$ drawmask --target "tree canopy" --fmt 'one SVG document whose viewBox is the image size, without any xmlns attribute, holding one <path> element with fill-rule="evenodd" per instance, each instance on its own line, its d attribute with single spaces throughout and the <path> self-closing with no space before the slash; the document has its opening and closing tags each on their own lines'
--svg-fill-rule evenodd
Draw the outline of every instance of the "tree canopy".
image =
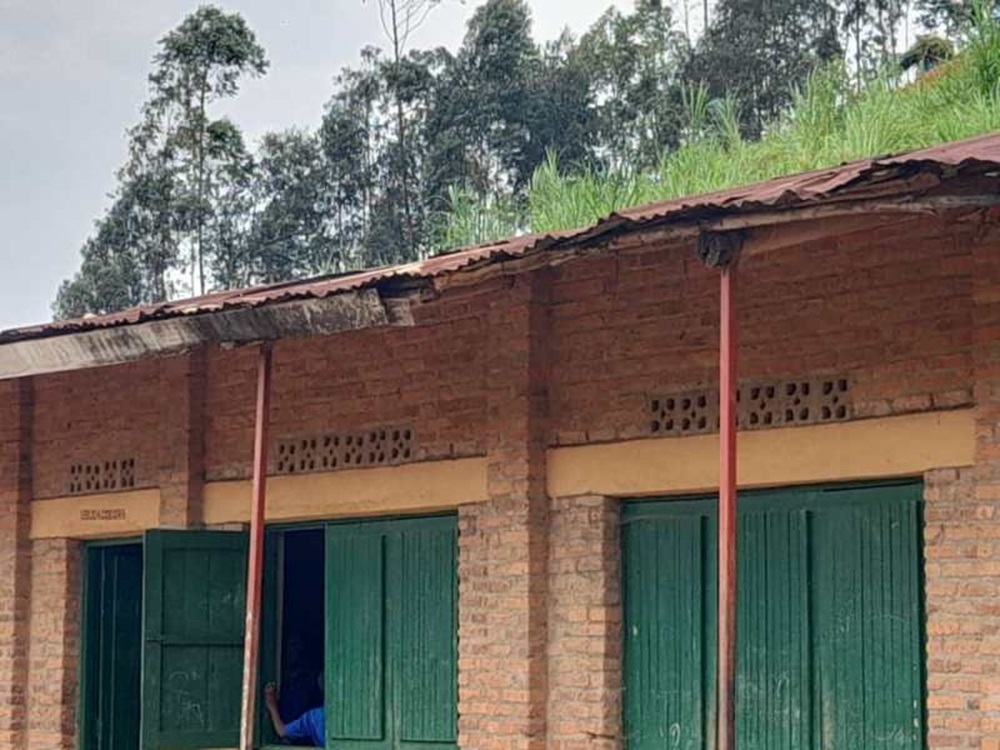
<svg viewBox="0 0 1000 750">
<path fill-rule="evenodd" d="M 81 248 L 81 268 L 59 288 L 52 310 L 60 318 L 95 313 L 217 289 L 285 280 L 419 258 L 448 247 L 560 223 L 557 214 L 574 202 L 574 216 L 589 216 L 698 183 L 686 176 L 737 167 L 742 148 L 767 148 L 826 112 L 829 138 L 854 139 L 845 108 L 865 92 L 894 91 L 907 84 L 901 66 L 924 69 L 968 45 L 970 16 L 966 5 L 928 0 L 720 0 L 636 0 L 630 12 L 610 8 L 577 38 L 567 31 L 547 43 L 536 41 L 526 0 L 486 0 L 475 7 L 458 50 L 411 48 L 413 30 L 434 14 L 451 12 L 448 0 L 369 0 L 383 22 L 387 49 L 364 48 L 357 64 L 337 74 L 320 123 L 267 134 L 251 145 L 223 110 L 246 79 L 267 74 L 268 56 L 239 14 L 202 6 L 162 38 L 152 60 L 148 94 L 139 122 L 128 132 L 129 152 L 106 210 Z M 988 86 L 970 99 L 949 99 L 967 112 L 993 95 Z M 795 145 L 818 154 L 835 150 L 817 142 Z M 723 149 L 718 160 L 703 149 Z M 889 133 L 895 125 L 872 120 Z"/>
</svg>

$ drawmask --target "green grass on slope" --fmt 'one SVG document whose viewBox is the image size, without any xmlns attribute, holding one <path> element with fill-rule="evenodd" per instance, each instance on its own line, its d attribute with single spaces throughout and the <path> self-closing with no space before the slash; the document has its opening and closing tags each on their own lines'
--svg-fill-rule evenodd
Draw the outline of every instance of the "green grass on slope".
<svg viewBox="0 0 1000 750">
<path fill-rule="evenodd" d="M 758 142 L 743 141 L 737 132 L 735 106 L 730 102 L 708 104 L 698 92 L 688 98 L 692 135 L 688 144 L 664 156 L 657 169 L 641 173 L 610 171 L 563 175 L 554 157 L 536 171 L 530 187 L 526 215 L 520 218 L 507 201 L 478 204 L 456 191 L 442 244 L 451 248 L 500 238 L 522 230 L 543 232 L 589 225 L 617 210 L 654 201 L 682 197 L 742 185 L 858 159 L 911 150 L 1000 130 L 1000 25 L 984 10 L 978 17 L 960 57 L 910 86 L 887 79 L 876 80 L 858 94 L 851 92 L 844 70 L 833 69 L 814 74 L 795 98 L 793 110 Z"/>
</svg>

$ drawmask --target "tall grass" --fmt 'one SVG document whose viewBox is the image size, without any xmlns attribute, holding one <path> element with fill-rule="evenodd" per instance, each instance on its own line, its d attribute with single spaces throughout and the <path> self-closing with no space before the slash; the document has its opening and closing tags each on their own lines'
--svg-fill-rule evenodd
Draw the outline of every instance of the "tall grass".
<svg viewBox="0 0 1000 750">
<path fill-rule="evenodd" d="M 685 92 L 687 110 L 687 142 L 678 149 L 664 154 L 657 168 L 642 172 L 623 170 L 589 170 L 566 175 L 552 156 L 534 173 L 524 210 L 513 213 L 511 202 L 476 203 L 456 192 L 447 235 L 449 248 L 481 242 L 515 233 L 511 230 L 542 232 L 585 226 L 626 207 L 717 190 L 858 159 L 910 150 L 1000 130 L 1000 25 L 987 3 L 979 3 L 961 55 L 946 65 L 908 86 L 898 75 L 888 73 L 875 80 L 859 93 L 853 93 L 845 69 L 836 66 L 814 73 L 794 96 L 792 109 L 757 141 L 745 141 L 739 134 L 737 104 L 731 100 L 710 102 L 702 89 Z M 501 210 L 503 220 L 486 218 Z"/>
<path fill-rule="evenodd" d="M 484 199 L 478 199 L 467 191 L 452 186 L 448 191 L 449 203 L 449 211 L 445 220 L 439 226 L 436 242 L 441 249 L 479 245 L 517 234 L 523 229 L 522 215 L 512 198 L 492 196 Z"/>
</svg>

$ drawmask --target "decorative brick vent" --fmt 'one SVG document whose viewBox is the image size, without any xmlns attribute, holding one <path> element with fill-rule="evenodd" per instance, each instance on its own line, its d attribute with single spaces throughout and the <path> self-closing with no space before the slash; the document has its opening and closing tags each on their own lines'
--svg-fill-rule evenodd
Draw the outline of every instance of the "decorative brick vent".
<svg viewBox="0 0 1000 750">
<path fill-rule="evenodd" d="M 276 474 L 289 474 L 315 472 L 398 464 L 410 461 L 414 458 L 413 433 L 409 428 L 382 428 L 363 432 L 332 434 L 315 437 L 298 438 L 283 440 L 278 442 L 275 469 Z"/>
<path fill-rule="evenodd" d="M 651 400 L 653 416 L 651 427 L 651 433 L 674 435 L 709 433 L 717 430 L 719 422 L 718 397 L 711 390 L 686 392 Z"/>
<path fill-rule="evenodd" d="M 135 458 L 124 459 L 90 463 L 75 463 L 70 466 L 70 473 L 69 490 L 70 494 L 79 494 L 98 493 L 132 489 L 135 485 Z"/>
<path fill-rule="evenodd" d="M 739 427 L 744 430 L 844 421 L 850 419 L 852 414 L 850 384 L 845 377 L 817 380 L 793 380 L 750 382 L 742 385 L 737 392 Z M 687 391 L 651 399 L 650 434 L 671 436 L 714 433 L 719 429 L 718 390 Z"/>
</svg>

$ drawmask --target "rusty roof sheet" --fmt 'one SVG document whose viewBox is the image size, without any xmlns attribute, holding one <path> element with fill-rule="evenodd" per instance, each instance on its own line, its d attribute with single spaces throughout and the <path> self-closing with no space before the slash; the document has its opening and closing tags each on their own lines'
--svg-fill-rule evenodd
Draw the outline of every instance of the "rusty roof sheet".
<svg viewBox="0 0 1000 750">
<path fill-rule="evenodd" d="M 882 171 L 900 167 L 910 167 L 916 170 L 938 167 L 1000 166 L 1000 133 L 979 137 L 894 156 L 850 162 L 836 167 L 830 167 L 778 178 L 741 188 L 729 189 L 713 193 L 661 202 L 624 211 L 621 215 L 633 219 L 648 218 L 652 215 L 674 214 L 686 208 L 778 207 L 806 203 L 831 197 L 838 191 L 862 182 L 870 181 Z"/>
<path fill-rule="evenodd" d="M 225 309 L 252 307 L 308 298 L 322 298 L 329 295 L 397 281 L 429 279 L 458 272 L 474 266 L 503 261 L 555 246 L 565 247 L 613 233 L 633 230 L 653 223 L 664 224 L 700 217 L 806 205 L 849 196 L 858 189 L 924 171 L 961 171 L 965 169 L 1000 169 L 1000 134 L 992 134 L 898 155 L 858 161 L 705 194 L 658 202 L 617 212 L 590 227 L 555 233 L 525 235 L 486 245 L 443 254 L 425 260 L 340 275 L 213 293 L 199 297 L 133 308 L 124 311 L 1 331 L 0 344 L 10 342 L 134 324 L 150 320 L 210 313 Z M 906 184 L 900 184 L 900 195 L 905 194 Z"/>
</svg>

